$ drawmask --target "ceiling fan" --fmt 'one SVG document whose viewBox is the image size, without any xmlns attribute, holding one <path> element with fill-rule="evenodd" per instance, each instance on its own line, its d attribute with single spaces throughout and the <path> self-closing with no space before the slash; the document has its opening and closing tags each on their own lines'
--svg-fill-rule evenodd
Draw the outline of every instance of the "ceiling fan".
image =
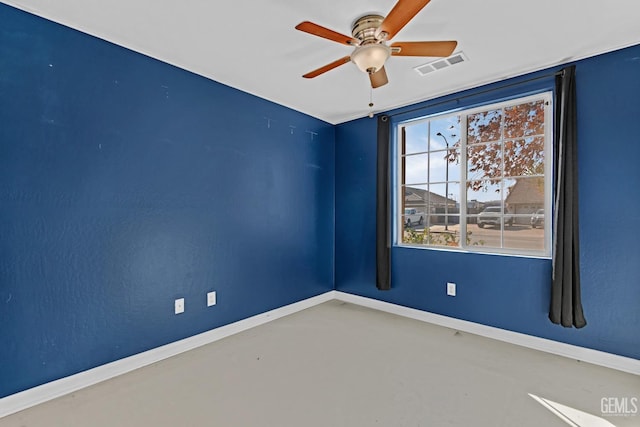
<svg viewBox="0 0 640 427">
<path fill-rule="evenodd" d="M 351 55 L 339 59 L 304 75 L 303 78 L 313 78 L 344 64 L 352 62 L 362 71 L 369 75 L 372 88 L 376 88 L 389 83 L 384 65 L 389 56 L 414 56 L 437 57 L 449 56 L 457 46 L 457 41 L 445 41 L 397 42 L 390 45 L 385 44 L 390 40 L 423 8 L 428 4 L 430 0 L 398 0 L 393 8 L 386 17 L 370 14 L 362 16 L 355 21 L 352 27 L 352 38 L 308 21 L 304 21 L 295 27 L 298 30 L 346 45 L 356 47 Z"/>
</svg>

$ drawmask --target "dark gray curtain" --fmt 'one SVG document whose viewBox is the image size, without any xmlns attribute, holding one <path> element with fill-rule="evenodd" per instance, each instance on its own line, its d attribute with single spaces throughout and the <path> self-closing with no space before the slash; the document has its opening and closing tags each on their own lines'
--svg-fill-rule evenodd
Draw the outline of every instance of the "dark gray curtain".
<svg viewBox="0 0 640 427">
<path fill-rule="evenodd" d="M 379 115 L 377 121 L 377 190 L 376 213 L 376 285 L 379 290 L 389 290 L 391 287 L 391 250 L 390 223 L 391 219 L 390 210 L 390 172 L 389 168 L 390 144 L 390 121 L 388 116 L 384 115 Z"/>
<path fill-rule="evenodd" d="M 553 246 L 552 287 L 549 317 L 552 322 L 563 326 L 580 328 L 586 326 L 581 300 L 579 251 L 578 184 L 576 91 L 575 80 L 575 65 L 563 69 L 556 77 L 556 98 L 554 136 L 554 165 L 555 199 L 553 217 Z"/>
</svg>

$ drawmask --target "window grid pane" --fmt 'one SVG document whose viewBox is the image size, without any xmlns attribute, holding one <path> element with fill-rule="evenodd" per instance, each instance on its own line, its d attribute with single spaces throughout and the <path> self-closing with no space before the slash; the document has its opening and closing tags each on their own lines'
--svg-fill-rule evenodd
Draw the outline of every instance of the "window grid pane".
<svg viewBox="0 0 640 427">
<path fill-rule="evenodd" d="M 546 161 L 550 131 L 550 110 L 545 108 L 550 102 L 550 93 L 492 106 L 474 109 L 454 115 L 427 118 L 419 122 L 402 125 L 402 133 L 407 139 L 399 146 L 398 157 L 401 210 L 398 216 L 398 243 L 413 246 L 441 248 L 463 248 L 471 251 L 549 256 L 550 228 L 544 225 L 544 208 L 550 204 L 549 178 L 544 175 L 550 168 Z M 460 136 L 461 123 L 466 131 Z"/>
</svg>

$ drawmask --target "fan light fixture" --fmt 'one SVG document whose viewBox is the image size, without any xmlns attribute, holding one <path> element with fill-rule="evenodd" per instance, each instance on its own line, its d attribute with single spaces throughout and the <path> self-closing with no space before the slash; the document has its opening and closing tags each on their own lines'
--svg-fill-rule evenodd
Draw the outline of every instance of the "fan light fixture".
<svg viewBox="0 0 640 427">
<path fill-rule="evenodd" d="M 391 53 L 391 49 L 387 45 L 381 44 L 367 44 L 356 47 L 350 58 L 353 63 L 362 71 L 366 73 L 373 74 L 382 68 Z"/>
<path fill-rule="evenodd" d="M 304 78 L 314 78 L 349 62 L 355 63 L 359 70 L 368 74 L 372 89 L 388 84 L 385 63 L 390 56 L 420 57 L 445 57 L 451 55 L 457 45 L 457 41 L 425 41 L 395 42 L 389 45 L 386 44 L 430 2 L 430 0 L 396 0 L 396 4 L 386 17 L 376 14 L 366 14 L 356 19 L 351 28 L 351 36 L 345 35 L 309 21 L 303 21 L 295 27 L 297 30 L 354 48 L 351 55 L 343 57 L 303 75 Z"/>
</svg>

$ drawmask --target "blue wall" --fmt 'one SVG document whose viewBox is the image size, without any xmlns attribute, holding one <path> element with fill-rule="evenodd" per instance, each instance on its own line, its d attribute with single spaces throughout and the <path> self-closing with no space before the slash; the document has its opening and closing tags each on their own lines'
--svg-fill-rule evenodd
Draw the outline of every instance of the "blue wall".
<svg viewBox="0 0 640 427">
<path fill-rule="evenodd" d="M 581 256 L 583 303 L 588 324 L 583 330 L 567 329 L 551 324 L 548 318 L 551 260 L 393 247 L 392 252 L 392 291 L 377 291 L 375 285 L 375 213 L 376 121 L 366 118 L 339 125 L 336 130 L 336 286 L 338 290 L 475 322 L 640 359 L 640 231 L 640 198 L 637 193 L 640 182 L 640 141 L 637 123 L 640 116 L 640 45 L 578 62 L 577 66 Z M 554 82 L 547 71 L 476 89 L 391 112 L 395 121 L 506 96 L 551 88 Z M 457 282 L 458 297 L 446 297 L 446 281 Z M 489 94 L 486 89 L 506 88 Z M 454 99 L 460 96 L 466 97 L 459 102 Z"/>
<path fill-rule="evenodd" d="M 333 289 L 334 231 L 334 126 L 9 7 L 0 4 L 0 344 L 0 393 L 1 397 Z M 186 313 L 173 315 L 174 298 L 186 298 Z M 206 291 L 217 290 L 218 306 L 206 308 Z"/>
</svg>

